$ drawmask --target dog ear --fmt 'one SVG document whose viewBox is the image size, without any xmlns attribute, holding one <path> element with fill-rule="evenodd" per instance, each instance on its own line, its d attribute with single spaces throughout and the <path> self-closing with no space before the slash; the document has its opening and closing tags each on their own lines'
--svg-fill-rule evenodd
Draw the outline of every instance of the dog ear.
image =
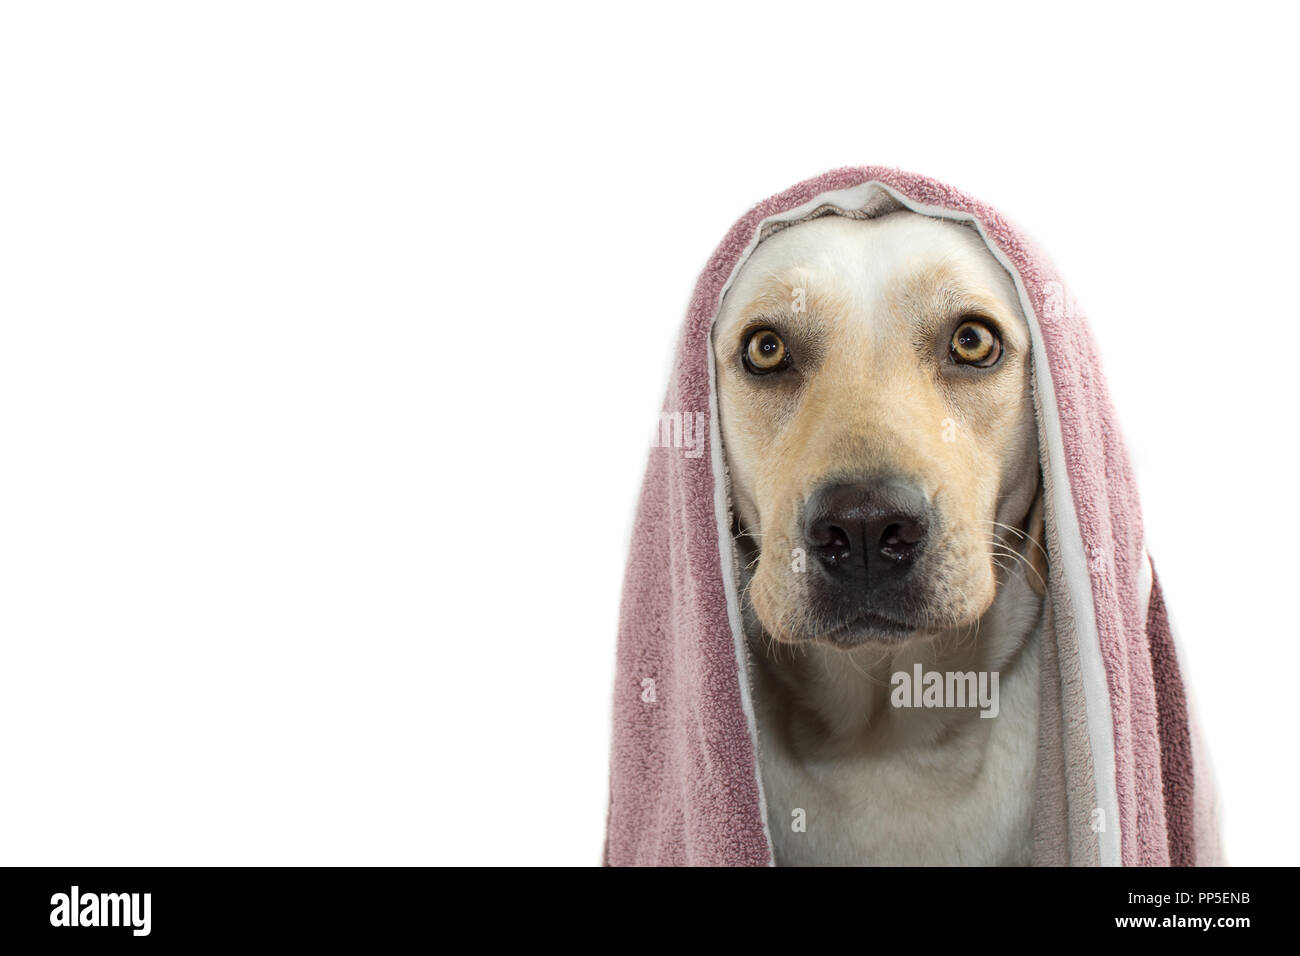
<svg viewBox="0 0 1300 956">
<path fill-rule="evenodd" d="M 1038 492 L 1031 507 L 1027 523 L 1028 547 L 1029 552 L 1027 556 L 1032 572 L 1028 576 L 1028 582 L 1035 593 L 1041 597 L 1045 595 L 1048 572 L 1044 512 L 1044 486 L 1040 476 Z"/>
</svg>

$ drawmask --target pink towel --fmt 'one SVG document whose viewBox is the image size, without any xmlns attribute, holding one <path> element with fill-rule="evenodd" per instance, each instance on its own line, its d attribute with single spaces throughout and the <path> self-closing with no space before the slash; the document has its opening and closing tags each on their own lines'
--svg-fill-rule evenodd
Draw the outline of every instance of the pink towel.
<svg viewBox="0 0 1300 956">
<path fill-rule="evenodd" d="M 772 216 L 801 218 L 826 211 L 864 217 L 899 208 L 972 223 L 1018 282 L 1037 348 L 1035 383 L 1044 466 L 1055 499 L 1046 516 L 1054 561 L 1048 586 L 1055 619 L 1072 628 L 1056 645 L 1064 703 L 1052 726 L 1077 727 L 1075 744 L 1062 740 L 1071 796 L 1042 801 L 1035 813 L 1072 818 L 1034 820 L 1039 862 L 1190 866 L 1219 862 L 1213 791 L 1200 756 L 1163 600 L 1145 551 L 1138 495 L 1088 326 L 1042 253 L 995 211 L 959 191 L 919 175 L 883 168 L 843 168 L 806 181 L 758 204 L 733 226 L 706 264 L 690 300 L 664 405 L 665 429 L 647 467 L 626 571 L 618 642 L 606 860 L 611 865 L 770 865 L 772 858 L 761 797 L 744 640 L 724 564 L 732 559 L 726 493 L 711 385 L 709 337 L 724 286 Z"/>
</svg>

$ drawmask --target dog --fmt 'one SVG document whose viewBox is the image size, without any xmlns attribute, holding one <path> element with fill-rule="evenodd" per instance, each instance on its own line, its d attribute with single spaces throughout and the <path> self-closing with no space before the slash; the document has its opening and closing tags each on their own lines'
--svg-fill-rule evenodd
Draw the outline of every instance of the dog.
<svg viewBox="0 0 1300 956">
<path fill-rule="evenodd" d="M 760 243 L 726 290 L 712 333 L 722 444 L 729 475 L 745 634 L 750 648 L 760 771 L 777 865 L 1022 865 L 1030 862 L 1037 737 L 1039 643 L 1047 624 L 1041 476 L 1031 381 L 1031 335 L 1012 280 L 972 228 L 901 210 L 872 220 L 825 216 L 785 227 Z M 930 674 L 991 677 L 997 696 L 995 715 L 969 701 L 917 707 L 906 683 Z"/>
</svg>

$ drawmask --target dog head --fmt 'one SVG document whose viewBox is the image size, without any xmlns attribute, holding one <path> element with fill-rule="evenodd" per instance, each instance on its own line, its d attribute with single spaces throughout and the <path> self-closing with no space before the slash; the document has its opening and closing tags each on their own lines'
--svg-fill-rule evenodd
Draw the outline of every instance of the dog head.
<svg viewBox="0 0 1300 956">
<path fill-rule="evenodd" d="M 829 216 L 787 227 L 759 244 L 727 292 L 712 332 L 721 421 L 749 607 L 767 634 L 781 642 L 815 641 L 841 647 L 892 643 L 974 625 L 995 600 L 999 572 L 1020 560 L 1039 593 L 1045 573 L 1030 526 L 1040 484 L 1030 373 L 1030 334 L 1012 281 L 973 229 L 901 211 L 871 221 Z"/>
</svg>

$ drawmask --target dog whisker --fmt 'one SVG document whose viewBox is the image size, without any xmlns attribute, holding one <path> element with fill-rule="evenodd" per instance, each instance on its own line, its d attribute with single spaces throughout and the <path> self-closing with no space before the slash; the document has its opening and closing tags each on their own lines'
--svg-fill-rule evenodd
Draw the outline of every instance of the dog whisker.
<svg viewBox="0 0 1300 956">
<path fill-rule="evenodd" d="M 1020 529 L 1015 528 L 1000 522 L 988 519 L 984 519 L 989 523 L 1005 529 L 1014 533 L 1021 538 L 1029 542 L 1043 554 L 1044 558 L 1048 557 L 1046 552 L 1042 545 L 1034 538 L 1030 536 Z"/>
</svg>

